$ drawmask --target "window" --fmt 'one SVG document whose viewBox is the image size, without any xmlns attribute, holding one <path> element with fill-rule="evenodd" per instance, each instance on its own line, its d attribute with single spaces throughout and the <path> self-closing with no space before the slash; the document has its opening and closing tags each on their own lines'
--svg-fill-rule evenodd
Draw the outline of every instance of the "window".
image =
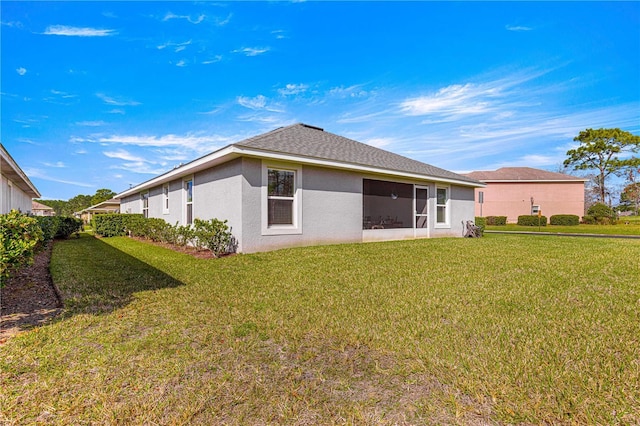
<svg viewBox="0 0 640 426">
<path fill-rule="evenodd" d="M 294 225 L 295 189 L 295 172 L 288 170 L 270 169 L 268 171 L 268 187 L 267 191 L 268 213 L 268 226 L 279 225 Z"/>
<path fill-rule="evenodd" d="M 413 185 L 394 182 L 367 179 L 363 179 L 363 229 L 413 228 L 414 192 Z"/>
<path fill-rule="evenodd" d="M 141 203 L 142 207 L 142 213 L 145 218 L 149 218 L 149 193 L 148 191 L 140 194 Z"/>
<path fill-rule="evenodd" d="M 185 204 L 185 219 L 186 217 L 185 224 L 193 224 L 193 180 L 191 179 L 184 182 Z"/>
<path fill-rule="evenodd" d="M 531 215 L 538 215 L 538 214 L 540 211 L 540 206 L 538 205 L 532 205 L 531 208 Z"/>
<path fill-rule="evenodd" d="M 441 225 L 448 224 L 448 208 L 447 210 L 448 202 L 448 188 L 440 187 L 436 187 L 436 223 Z"/>
<path fill-rule="evenodd" d="M 164 184 L 163 187 L 163 211 L 164 215 L 169 213 L 169 184 Z"/>
</svg>

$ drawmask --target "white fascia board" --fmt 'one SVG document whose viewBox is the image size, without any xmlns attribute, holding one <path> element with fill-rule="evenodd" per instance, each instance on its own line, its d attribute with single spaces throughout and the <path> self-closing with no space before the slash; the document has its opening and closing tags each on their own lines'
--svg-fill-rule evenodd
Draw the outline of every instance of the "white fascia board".
<svg viewBox="0 0 640 426">
<path fill-rule="evenodd" d="M 9 166 L 10 170 L 3 169 L 0 164 L 0 169 L 2 169 L 2 174 L 9 178 L 26 193 L 34 198 L 40 198 L 41 194 L 28 177 L 15 161 L 1 143 L 0 146 L 0 155 L 1 159 L 0 162 L 3 162 Z"/>
<path fill-rule="evenodd" d="M 481 182 L 476 183 L 426 175 L 415 173 L 399 171 L 350 163 L 345 163 L 332 160 L 328 160 L 299 156 L 288 154 L 263 151 L 240 147 L 235 147 L 238 154 L 244 156 L 273 159 L 273 160 L 293 162 L 317 166 L 368 173 L 399 177 L 420 180 L 452 184 L 463 186 L 476 187 L 481 188 L 487 186 Z"/>
<path fill-rule="evenodd" d="M 415 173 L 398 171 L 387 169 L 342 162 L 300 156 L 270 151 L 263 151 L 234 145 L 230 145 L 222 149 L 193 161 L 150 180 L 117 194 L 114 198 L 120 199 L 183 177 L 242 156 L 291 162 L 338 169 L 355 171 L 420 180 L 481 188 L 487 186 L 481 182 L 476 183 Z"/>
<path fill-rule="evenodd" d="M 509 180 L 489 179 L 481 180 L 481 182 L 488 183 L 569 183 L 586 182 L 590 179 L 577 178 L 575 179 L 569 179 L 547 180 L 549 179 L 539 180 L 532 179 L 526 180 Z"/>
</svg>

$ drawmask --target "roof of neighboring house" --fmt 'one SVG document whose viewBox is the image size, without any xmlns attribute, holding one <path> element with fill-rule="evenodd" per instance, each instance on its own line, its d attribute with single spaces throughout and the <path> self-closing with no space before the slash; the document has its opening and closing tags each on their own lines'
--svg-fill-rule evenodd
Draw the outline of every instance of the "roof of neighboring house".
<svg viewBox="0 0 640 426">
<path fill-rule="evenodd" d="M 1 143 L 0 146 L 0 172 L 9 179 L 25 193 L 33 198 L 39 198 L 41 195 L 35 186 L 14 160 Z"/>
<path fill-rule="evenodd" d="M 494 171 L 473 171 L 464 175 L 482 182 L 560 182 L 577 181 L 584 182 L 589 179 L 558 173 L 527 167 L 504 167 Z"/>
<path fill-rule="evenodd" d="M 38 202 L 32 200 L 32 211 L 39 210 L 53 211 L 54 209 L 51 207 Z"/>
<path fill-rule="evenodd" d="M 118 194 L 115 198 L 121 198 L 169 181 L 221 163 L 237 157 L 245 156 L 286 161 L 292 161 L 319 166 L 412 178 L 423 179 L 474 187 L 485 186 L 473 178 L 461 175 L 350 139 L 331 133 L 310 125 L 299 123 L 271 131 L 230 145 Z"/>
<path fill-rule="evenodd" d="M 80 215 L 89 212 L 93 213 L 118 212 L 120 205 L 120 200 L 115 198 L 107 200 L 74 213 L 76 215 Z"/>
</svg>

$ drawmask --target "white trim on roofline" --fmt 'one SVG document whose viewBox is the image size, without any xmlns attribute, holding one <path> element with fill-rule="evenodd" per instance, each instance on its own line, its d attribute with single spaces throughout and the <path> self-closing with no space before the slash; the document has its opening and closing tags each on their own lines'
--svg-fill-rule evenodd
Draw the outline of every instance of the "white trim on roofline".
<svg viewBox="0 0 640 426">
<path fill-rule="evenodd" d="M 589 179 L 579 178 L 574 179 L 528 179 L 524 180 L 512 179 L 483 179 L 479 182 L 490 183 L 569 183 L 584 182 L 589 181 Z"/>
<path fill-rule="evenodd" d="M 419 180 L 426 180 L 434 182 L 481 188 L 486 186 L 482 182 L 476 183 L 461 180 L 451 179 L 416 173 L 399 171 L 377 167 L 302 156 L 248 148 L 234 145 L 230 145 L 226 147 L 170 171 L 164 174 L 117 194 L 114 198 L 119 199 L 182 177 L 243 156 L 256 158 L 290 162 L 346 170 L 400 177 Z"/>
</svg>

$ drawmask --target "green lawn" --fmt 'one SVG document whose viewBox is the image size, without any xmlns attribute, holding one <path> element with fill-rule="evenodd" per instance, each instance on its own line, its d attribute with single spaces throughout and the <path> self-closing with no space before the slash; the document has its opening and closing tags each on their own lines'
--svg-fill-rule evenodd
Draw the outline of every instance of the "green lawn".
<svg viewBox="0 0 640 426">
<path fill-rule="evenodd" d="M 578 233 L 583 234 L 632 235 L 636 235 L 640 236 L 640 217 L 624 217 L 620 219 L 618 224 L 614 225 L 586 225 L 582 224 L 575 226 L 564 226 L 550 225 L 538 227 L 539 226 L 521 226 L 513 224 L 509 224 L 502 226 L 486 226 L 486 230 L 495 231 L 541 232 L 556 233 Z"/>
<path fill-rule="evenodd" d="M 481 239 L 439 239 L 301 248 L 205 261 L 126 238 L 97 239 L 85 236 L 55 244 L 51 268 L 54 279 L 67 299 L 67 313 L 55 323 L 20 334 L 0 348 L 0 423 L 15 424 L 372 424 L 636 424 L 640 422 L 640 240 L 561 238 L 552 236 L 490 235 Z"/>
</svg>

